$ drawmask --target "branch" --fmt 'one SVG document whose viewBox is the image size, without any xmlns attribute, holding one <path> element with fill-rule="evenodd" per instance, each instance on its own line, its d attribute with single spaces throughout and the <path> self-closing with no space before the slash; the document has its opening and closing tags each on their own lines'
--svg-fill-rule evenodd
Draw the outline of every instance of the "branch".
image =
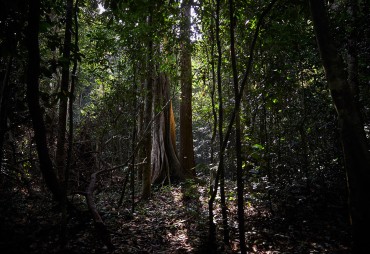
<svg viewBox="0 0 370 254">
<path fill-rule="evenodd" d="M 94 198 L 94 193 L 96 181 L 97 176 L 101 174 L 106 172 L 110 172 L 123 167 L 127 166 L 134 156 L 138 150 L 144 137 L 150 128 L 151 124 L 168 105 L 171 100 L 168 100 L 159 113 L 156 114 L 149 123 L 144 132 L 142 137 L 136 145 L 131 155 L 124 163 L 107 169 L 103 169 L 91 174 L 90 182 L 85 192 L 75 192 L 85 196 L 86 198 L 87 205 L 92 216 L 94 221 L 95 228 L 97 232 L 98 236 L 109 249 L 113 251 L 114 247 L 111 241 L 110 234 L 100 215 L 95 203 Z"/>
</svg>

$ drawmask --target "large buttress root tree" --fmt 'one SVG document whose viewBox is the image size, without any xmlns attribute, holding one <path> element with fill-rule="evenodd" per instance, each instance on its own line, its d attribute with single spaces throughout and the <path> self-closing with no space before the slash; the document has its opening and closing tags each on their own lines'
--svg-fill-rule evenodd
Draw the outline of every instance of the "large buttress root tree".
<svg viewBox="0 0 370 254">
<path fill-rule="evenodd" d="M 189 170 L 184 169 L 181 165 L 176 152 L 175 131 L 175 124 L 171 100 L 169 94 L 169 79 L 165 74 L 161 73 L 154 84 L 153 93 L 153 108 L 163 112 L 155 112 L 155 118 L 153 123 L 152 152 L 151 158 L 152 170 L 152 183 L 161 183 L 165 182 L 169 183 L 172 181 L 181 181 L 192 176 Z"/>
<path fill-rule="evenodd" d="M 370 181 L 370 155 L 368 142 L 364 131 L 364 127 L 360 112 L 352 90 L 347 79 L 348 78 L 343 61 L 338 52 L 330 33 L 329 24 L 324 2 L 323 0 L 309 0 L 310 4 L 317 42 L 325 71 L 328 84 L 337 113 L 345 162 L 347 177 L 347 182 L 349 193 L 349 202 L 351 221 L 353 228 L 353 253 L 361 253 L 368 248 L 368 243 L 370 239 L 368 232 L 370 225 L 370 207 L 368 204 L 370 197 L 369 185 Z"/>
</svg>

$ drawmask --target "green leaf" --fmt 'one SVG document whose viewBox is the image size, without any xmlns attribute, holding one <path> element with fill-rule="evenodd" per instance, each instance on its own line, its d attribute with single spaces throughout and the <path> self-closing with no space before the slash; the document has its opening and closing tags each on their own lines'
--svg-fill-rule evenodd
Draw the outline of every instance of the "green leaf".
<svg viewBox="0 0 370 254">
<path fill-rule="evenodd" d="M 264 147 L 260 144 L 255 144 L 251 147 L 253 148 L 261 150 L 264 150 Z"/>
</svg>

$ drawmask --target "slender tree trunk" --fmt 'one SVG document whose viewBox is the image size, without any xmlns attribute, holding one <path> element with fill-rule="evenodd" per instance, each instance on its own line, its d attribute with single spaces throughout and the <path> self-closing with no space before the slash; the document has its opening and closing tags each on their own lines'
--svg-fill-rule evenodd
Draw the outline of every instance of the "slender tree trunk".
<svg viewBox="0 0 370 254">
<path fill-rule="evenodd" d="M 73 0 L 66 0 L 66 22 L 64 42 L 63 55 L 62 69 L 61 90 L 60 102 L 59 106 L 58 127 L 58 132 L 56 154 L 56 166 L 59 179 L 62 182 L 64 182 L 65 175 L 66 155 L 65 149 L 66 137 L 67 108 L 68 104 L 69 91 L 69 80 L 70 70 L 69 72 L 70 62 L 71 44 L 72 32 Z"/>
<path fill-rule="evenodd" d="M 217 114 L 215 104 L 215 79 L 214 64 L 212 61 L 212 78 L 211 97 L 211 104 L 212 108 L 213 124 L 212 128 L 211 145 L 211 163 L 214 163 L 215 161 L 214 157 L 215 149 L 215 143 L 217 132 L 217 123 L 218 125 Z"/>
<path fill-rule="evenodd" d="M 218 93 L 219 113 L 218 111 L 219 118 L 218 125 L 220 149 L 219 158 L 220 183 L 221 208 L 223 229 L 223 237 L 225 245 L 229 245 L 229 233 L 228 218 L 226 201 L 225 192 L 225 180 L 224 157 L 224 151 L 222 151 L 222 145 L 224 141 L 223 126 L 223 107 L 222 84 L 221 72 L 222 58 L 222 53 L 220 37 L 220 0 L 217 0 L 216 23 L 216 39 L 218 59 L 217 68 L 217 87 Z"/>
<path fill-rule="evenodd" d="M 328 84 L 337 112 L 343 150 L 344 154 L 349 194 L 349 200 L 350 214 L 353 231 L 353 253 L 361 253 L 368 248 L 368 243 L 370 239 L 368 232 L 370 225 L 370 208 L 368 204 L 370 197 L 369 185 L 370 181 L 370 158 L 369 149 L 360 112 L 355 101 L 352 90 L 348 82 L 343 61 L 338 53 L 329 29 L 329 23 L 324 2 L 323 0 L 310 0 L 311 12 L 315 30 L 316 37 Z"/>
<path fill-rule="evenodd" d="M 217 131 L 217 127 L 218 121 L 216 109 L 215 104 L 216 78 L 215 64 L 214 60 L 215 50 L 214 51 L 215 46 L 214 25 L 214 21 L 212 18 L 211 23 L 210 31 L 211 35 L 211 58 L 210 63 L 211 61 L 212 80 L 211 97 L 213 120 L 213 126 L 211 142 L 211 162 L 214 162 L 213 153 L 214 155 L 214 148 Z M 214 222 L 214 218 L 213 205 L 217 192 L 218 185 L 219 179 L 219 174 L 211 172 L 210 192 L 211 196 L 209 200 L 209 235 L 208 237 L 210 253 L 216 253 L 217 249 L 216 240 L 216 226 Z"/>
<path fill-rule="evenodd" d="M 348 0 L 348 11 L 350 15 L 350 20 L 349 24 L 350 24 L 348 39 L 348 47 L 347 45 L 348 51 L 347 59 L 348 67 L 348 82 L 352 91 L 354 98 L 356 103 L 359 103 L 359 91 L 358 68 L 358 59 L 357 55 L 358 55 L 357 49 L 358 45 L 357 43 L 358 33 L 358 28 L 360 24 L 358 22 L 358 10 L 359 12 L 358 0 Z"/>
<path fill-rule="evenodd" d="M 215 48 L 214 29 L 214 19 L 211 19 L 210 30 L 210 48 L 211 46 L 210 54 L 207 49 L 206 47 L 207 56 L 207 60 L 210 64 L 211 66 L 211 70 L 210 85 L 211 89 L 210 94 L 211 101 L 212 115 L 213 119 L 211 128 L 212 132 L 212 134 L 210 142 L 210 163 L 213 164 L 215 163 L 215 144 L 217 132 L 217 124 L 218 122 L 217 117 L 217 113 L 215 105 L 216 78 L 215 69 L 214 57 L 215 53 L 214 52 Z M 210 193 L 213 193 L 214 180 L 215 176 L 215 172 L 214 170 L 210 170 Z M 204 84 L 206 81 L 206 75 L 204 75 Z"/>
<path fill-rule="evenodd" d="M 194 156 L 193 144 L 192 123 L 192 77 L 191 54 L 191 45 L 190 38 L 191 18 L 190 14 L 191 8 L 191 0 L 184 0 L 182 3 L 181 34 L 181 78 L 180 76 L 181 84 L 180 116 L 180 161 L 184 170 L 192 170 L 195 176 L 194 165 L 195 167 Z"/>
<path fill-rule="evenodd" d="M 144 116 L 144 103 L 141 102 L 141 100 L 138 107 L 138 111 L 137 130 L 137 136 L 139 139 L 142 137 L 144 130 L 145 132 L 145 127 L 143 122 Z M 145 157 L 143 154 L 143 148 L 140 146 L 137 153 L 137 160 L 140 161 L 140 165 L 138 165 L 137 172 L 137 177 L 139 182 L 142 183 L 143 169 L 145 167 L 145 163 L 141 163 L 142 160 L 146 158 Z M 142 94 L 144 90 L 145 80 L 142 80 L 141 83 L 140 91 L 137 92 L 140 94 Z M 140 65 L 139 69 L 141 67 Z"/>
<path fill-rule="evenodd" d="M 214 214 L 213 213 L 213 204 L 217 193 L 218 185 L 219 180 L 220 182 L 221 210 L 222 214 L 223 230 L 223 239 L 225 244 L 229 245 L 229 233 L 227 211 L 225 195 L 224 176 L 224 150 L 223 145 L 224 141 L 223 132 L 223 106 L 222 87 L 221 72 L 222 56 L 222 52 L 220 38 L 220 0 L 217 0 L 216 11 L 216 21 L 215 28 L 216 34 L 217 56 L 217 80 L 218 102 L 219 109 L 218 112 L 218 129 L 220 149 L 219 150 L 219 163 L 215 179 L 214 189 L 209 200 L 209 243 L 212 249 L 211 248 L 212 253 L 216 253 L 216 226 L 213 221 Z"/>
<path fill-rule="evenodd" d="M 79 41 L 78 28 L 78 0 L 76 0 L 73 12 L 74 14 L 75 35 L 74 40 L 74 52 L 72 74 L 71 87 L 69 97 L 68 113 L 69 117 L 68 128 L 69 128 L 68 139 L 68 144 L 67 157 L 65 169 L 64 174 L 64 180 L 65 181 L 61 182 L 64 193 L 64 201 L 62 209 L 61 242 L 63 247 L 66 243 L 67 239 L 66 240 L 67 222 L 68 224 L 67 215 L 67 195 L 69 186 L 68 185 L 72 160 L 73 140 L 74 136 L 73 111 L 74 94 L 75 90 L 77 76 L 78 58 L 79 47 L 78 46 Z"/>
<path fill-rule="evenodd" d="M 5 134 L 7 130 L 7 111 L 8 111 L 7 107 L 9 95 L 9 81 L 12 63 L 13 62 L 13 58 L 14 57 L 10 56 L 8 58 L 7 65 L 6 69 L 3 75 L 1 75 L 2 79 L 1 81 L 0 94 L 0 169 L 1 167 L 3 155 L 3 147 L 5 138 Z"/>
<path fill-rule="evenodd" d="M 53 169 L 53 165 L 49 155 L 49 150 L 47 146 L 46 130 L 39 101 L 39 85 L 40 63 L 40 57 L 39 42 L 38 38 L 39 34 L 40 10 L 40 0 L 34 0 L 29 2 L 29 11 L 27 35 L 27 45 L 29 61 L 28 60 L 27 79 L 27 101 L 32 121 L 40 166 L 41 171 L 47 186 L 52 193 L 55 200 L 61 203 L 63 202 L 63 192 L 61 186 Z"/>
<path fill-rule="evenodd" d="M 74 132 L 74 128 L 73 119 L 74 121 L 73 113 L 73 109 L 74 95 L 77 79 L 78 56 L 79 50 L 79 45 L 78 22 L 78 1 L 80 0 L 76 0 L 74 10 L 75 31 L 74 44 L 74 49 L 75 49 L 74 53 L 72 73 L 71 87 L 69 97 L 69 107 L 68 105 L 69 114 L 68 112 L 69 118 L 69 125 L 68 142 L 67 161 L 65 173 L 65 177 L 64 175 L 65 181 L 64 185 L 66 191 L 68 190 L 68 186 L 69 174 L 72 157 L 73 143 Z"/>
<path fill-rule="evenodd" d="M 235 150 L 236 148 L 237 170 L 237 186 L 238 220 L 239 237 L 240 245 L 240 250 L 242 254 L 246 253 L 245 233 L 244 220 L 244 188 L 243 175 L 241 151 L 241 138 L 240 115 L 240 107 L 236 110 L 235 121 L 235 137 L 236 143 Z M 235 39 L 234 32 L 235 28 L 234 5 L 233 0 L 229 0 L 230 27 L 230 50 L 232 66 L 233 76 L 234 90 L 235 98 L 235 102 L 237 101 L 239 93 L 239 85 L 237 68 L 235 48 Z"/>
<path fill-rule="evenodd" d="M 154 75 L 153 52 L 153 42 L 150 38 L 147 47 L 148 51 L 147 64 L 147 79 L 145 85 L 145 92 L 146 98 L 145 96 L 144 115 L 144 128 L 147 128 L 151 123 L 152 108 L 153 86 Z M 145 158 L 146 158 L 146 162 L 143 167 L 142 180 L 142 199 L 148 199 L 151 194 L 151 180 L 152 176 L 151 167 L 151 154 L 152 146 L 151 135 L 150 131 L 144 134 L 145 136 L 143 142 L 143 147 L 142 151 Z M 152 15 L 149 15 L 147 20 L 149 27 L 152 23 Z"/>
<path fill-rule="evenodd" d="M 216 80 L 215 66 L 214 59 L 214 31 L 214 23 L 213 25 L 214 20 L 212 18 L 211 23 L 211 32 L 210 30 L 211 36 L 211 56 L 210 54 L 211 60 L 210 59 L 211 67 L 212 82 L 211 89 L 211 102 L 212 106 L 213 124 L 211 142 L 211 163 L 214 163 L 214 145 L 216 137 L 217 131 L 217 123 L 218 125 L 217 114 L 215 104 L 215 100 Z M 211 191 L 212 193 L 212 188 Z"/>
<path fill-rule="evenodd" d="M 130 174 L 131 194 L 131 212 L 133 215 L 135 208 L 135 165 L 136 157 L 137 153 L 135 152 L 136 146 L 136 138 L 137 134 L 136 117 L 137 115 L 135 110 L 132 117 L 134 120 L 133 128 L 132 133 L 132 157 Z M 135 61 L 133 64 L 133 71 L 134 75 L 133 79 L 134 97 L 133 108 L 137 110 L 137 96 L 138 90 L 136 81 L 137 69 L 137 65 Z"/>
</svg>

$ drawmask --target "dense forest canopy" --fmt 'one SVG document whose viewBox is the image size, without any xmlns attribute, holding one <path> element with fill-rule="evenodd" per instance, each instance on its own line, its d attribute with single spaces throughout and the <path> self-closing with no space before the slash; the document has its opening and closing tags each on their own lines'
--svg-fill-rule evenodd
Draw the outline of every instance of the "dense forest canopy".
<svg viewBox="0 0 370 254">
<path fill-rule="evenodd" d="M 31 0 L 1 0 L 0 17 L 0 253 L 318 253 L 363 253 L 368 248 L 370 220 L 369 200 L 370 166 L 369 136 L 370 132 L 370 3 L 363 0 L 262 0 L 258 1 L 224 0 Z"/>
</svg>

